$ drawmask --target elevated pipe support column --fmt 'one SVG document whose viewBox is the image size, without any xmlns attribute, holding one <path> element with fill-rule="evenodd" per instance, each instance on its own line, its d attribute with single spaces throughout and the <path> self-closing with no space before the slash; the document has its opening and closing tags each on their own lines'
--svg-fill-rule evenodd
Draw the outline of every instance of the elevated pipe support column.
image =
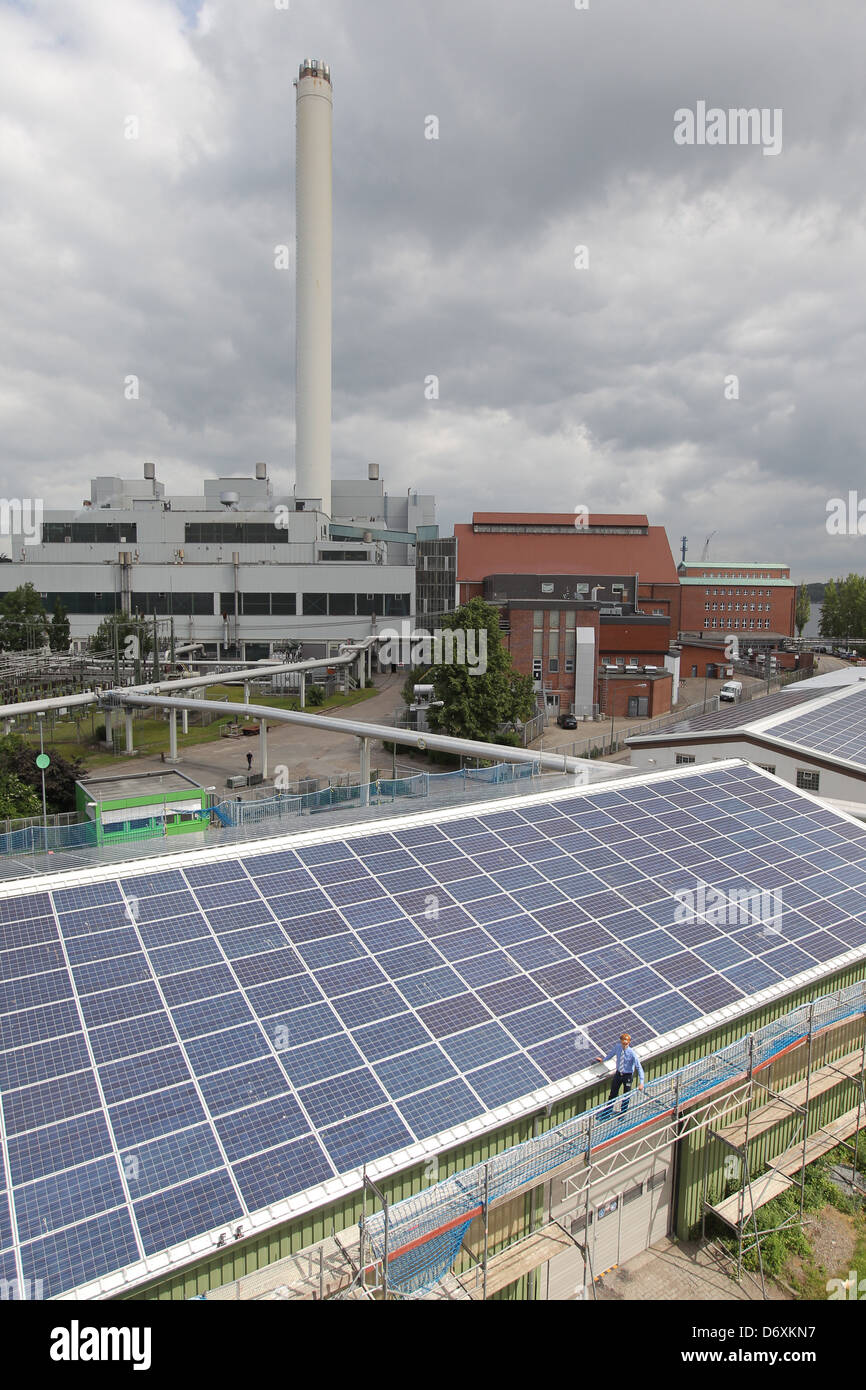
<svg viewBox="0 0 866 1390">
<path fill-rule="evenodd" d="M 125 718 L 125 750 L 128 755 L 134 753 L 133 730 L 133 718 L 131 709 L 127 708 L 124 712 Z"/>
<path fill-rule="evenodd" d="M 261 768 L 263 780 L 268 778 L 268 764 L 267 721 L 265 717 L 259 720 L 260 734 Z"/>
<path fill-rule="evenodd" d="M 370 739 L 363 737 L 359 740 L 360 744 L 360 806 L 369 806 L 370 802 Z"/>
</svg>

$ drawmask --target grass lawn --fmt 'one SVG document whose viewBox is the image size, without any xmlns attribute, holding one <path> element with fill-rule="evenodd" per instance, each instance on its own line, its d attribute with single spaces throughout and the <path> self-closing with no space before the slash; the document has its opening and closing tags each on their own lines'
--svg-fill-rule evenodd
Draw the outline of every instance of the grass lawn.
<svg viewBox="0 0 866 1390">
<path fill-rule="evenodd" d="M 77 725 L 71 720 L 57 722 L 51 735 L 45 730 L 45 751 L 81 758 L 90 771 L 115 765 L 118 756 L 103 749 L 91 731 L 104 721 L 100 711 L 91 721 L 90 715 L 82 715 Z M 208 688 L 209 699 L 227 699 L 227 713 L 206 727 L 191 727 L 188 735 L 183 735 L 178 719 L 178 749 L 184 749 L 220 740 L 220 727 L 238 717 L 230 712 L 230 705 L 243 702 L 243 686 L 216 685 Z M 166 719 L 134 719 L 134 746 L 141 756 L 155 756 L 169 749 L 169 725 Z M 378 693 L 374 687 L 369 687 L 331 696 L 319 707 L 307 706 L 306 713 L 321 713 L 362 703 Z M 250 702 L 277 709 L 297 709 L 297 697 L 253 694 Z M 34 728 L 21 731 L 28 742 L 38 747 L 39 737 L 34 716 Z"/>
</svg>

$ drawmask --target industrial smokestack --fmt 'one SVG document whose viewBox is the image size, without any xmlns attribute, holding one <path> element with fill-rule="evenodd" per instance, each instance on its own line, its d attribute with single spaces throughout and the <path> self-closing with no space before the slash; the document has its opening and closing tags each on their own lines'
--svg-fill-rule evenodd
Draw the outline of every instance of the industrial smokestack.
<svg viewBox="0 0 866 1390">
<path fill-rule="evenodd" d="M 296 474 L 295 495 L 298 499 L 321 498 L 324 512 L 331 516 L 332 276 L 332 91 L 329 67 L 319 60 L 303 59 L 296 84 Z"/>
</svg>

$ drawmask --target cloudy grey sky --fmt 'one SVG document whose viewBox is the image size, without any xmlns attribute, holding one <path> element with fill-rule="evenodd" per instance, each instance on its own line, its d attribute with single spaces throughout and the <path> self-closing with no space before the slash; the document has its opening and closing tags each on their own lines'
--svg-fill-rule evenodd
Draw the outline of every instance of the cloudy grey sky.
<svg viewBox="0 0 866 1390">
<path fill-rule="evenodd" d="M 79 504 L 94 473 L 139 474 L 149 458 L 171 491 L 196 489 L 201 477 L 246 472 L 261 458 L 284 490 L 294 479 L 294 288 L 292 271 L 274 269 L 274 246 L 294 243 L 294 76 L 304 55 L 330 62 L 335 92 L 334 474 L 359 477 L 376 460 L 392 492 L 413 486 L 436 493 L 445 530 L 477 509 L 644 510 L 697 560 L 711 531 L 711 558 L 789 561 L 801 580 L 864 568 L 864 538 L 827 535 L 827 498 L 866 488 L 864 224 L 866 6 L 859 0 L 725 0 L 592 0 L 582 11 L 570 0 L 287 0 L 69 0 L 0 0 L 0 490 L 45 498 L 48 507 Z M 782 153 L 768 158 L 759 146 L 676 145 L 674 111 L 706 105 L 782 109 Z M 140 400 L 124 399 L 126 375 L 140 377 Z M 439 376 L 439 400 L 425 400 L 424 379 Z M 439 140 L 425 139 L 427 116 L 439 118 Z M 724 398 L 729 375 L 739 378 L 739 400 Z M 589 267 L 575 268 L 575 246 L 588 247 Z M 139 121 L 138 139 L 124 138 L 130 115 Z"/>
</svg>

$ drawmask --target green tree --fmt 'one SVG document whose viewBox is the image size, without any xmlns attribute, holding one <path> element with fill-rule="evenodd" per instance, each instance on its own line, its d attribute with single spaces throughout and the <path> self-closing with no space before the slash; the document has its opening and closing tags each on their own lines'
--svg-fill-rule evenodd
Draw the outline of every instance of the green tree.
<svg viewBox="0 0 866 1390">
<path fill-rule="evenodd" d="M 31 787 L 12 772 L 1 772 L 0 777 L 0 817 L 8 818 L 36 816 L 42 811 L 41 799 Z"/>
<path fill-rule="evenodd" d="M 66 610 L 58 597 L 56 601 L 52 618 L 48 628 L 48 638 L 51 651 L 58 653 L 68 653 L 70 645 L 70 625 Z"/>
<path fill-rule="evenodd" d="M 839 596 L 834 580 L 829 580 L 825 587 L 819 630 L 821 637 L 835 638 L 839 635 L 840 609 Z"/>
<path fill-rule="evenodd" d="M 306 695 L 306 704 L 312 707 L 319 707 L 323 705 L 325 698 L 325 690 L 321 685 L 313 684 L 307 688 Z"/>
<path fill-rule="evenodd" d="M 149 656 L 152 648 L 151 630 L 146 620 L 135 620 L 121 616 L 110 615 L 102 619 L 89 643 L 91 651 L 113 655 L 115 648 L 115 626 L 117 631 L 117 649 L 120 660 L 124 659 L 127 648 L 127 638 L 134 637 L 138 639 L 139 648 L 138 655 L 143 658 Z"/>
<path fill-rule="evenodd" d="M 50 751 L 51 762 L 45 774 L 46 798 L 46 808 L 49 813 L 75 810 L 75 783 L 84 773 L 84 767 L 80 760 L 64 756 L 54 751 Z M 32 790 L 38 801 L 37 810 L 41 810 L 41 773 L 36 764 L 37 749 L 29 744 L 20 735 L 9 735 L 0 742 L 0 777 L 13 776 Z M 30 814 L 30 812 L 19 812 L 15 814 Z"/>
<path fill-rule="evenodd" d="M 43 602 L 30 582 L 2 596 L 0 600 L 0 649 L 7 651 L 24 651 L 43 646 L 47 624 Z"/>
<path fill-rule="evenodd" d="M 821 635 L 839 640 L 862 639 L 866 636 L 866 579 L 862 576 L 851 573 L 846 578 L 828 582 L 825 588 L 821 621 L 819 627 Z"/>
<path fill-rule="evenodd" d="M 844 631 L 842 635 L 846 638 L 862 638 L 866 633 L 866 579 L 860 575 L 850 573 L 840 586 L 840 594 Z"/>
<path fill-rule="evenodd" d="M 536 708 L 531 678 L 516 671 L 501 638 L 498 609 L 478 598 L 474 599 L 441 620 L 441 629 L 466 633 L 466 653 L 475 656 L 474 664 L 434 660 L 427 673 L 424 681 L 434 686 L 434 700 L 442 700 L 442 705 L 431 708 L 428 718 L 431 730 L 473 740 L 493 743 L 510 742 L 510 737 L 499 734 L 502 726 L 530 718 Z M 441 657 L 448 658 L 447 641 L 443 640 Z M 486 659 L 482 661 L 482 642 L 486 640 Z M 474 634 L 474 648 L 470 648 L 470 634 Z"/>
<path fill-rule="evenodd" d="M 795 611 L 794 621 L 798 636 L 802 637 L 803 630 L 808 623 L 811 615 L 811 604 L 806 584 L 801 584 L 798 590 Z"/>
</svg>

